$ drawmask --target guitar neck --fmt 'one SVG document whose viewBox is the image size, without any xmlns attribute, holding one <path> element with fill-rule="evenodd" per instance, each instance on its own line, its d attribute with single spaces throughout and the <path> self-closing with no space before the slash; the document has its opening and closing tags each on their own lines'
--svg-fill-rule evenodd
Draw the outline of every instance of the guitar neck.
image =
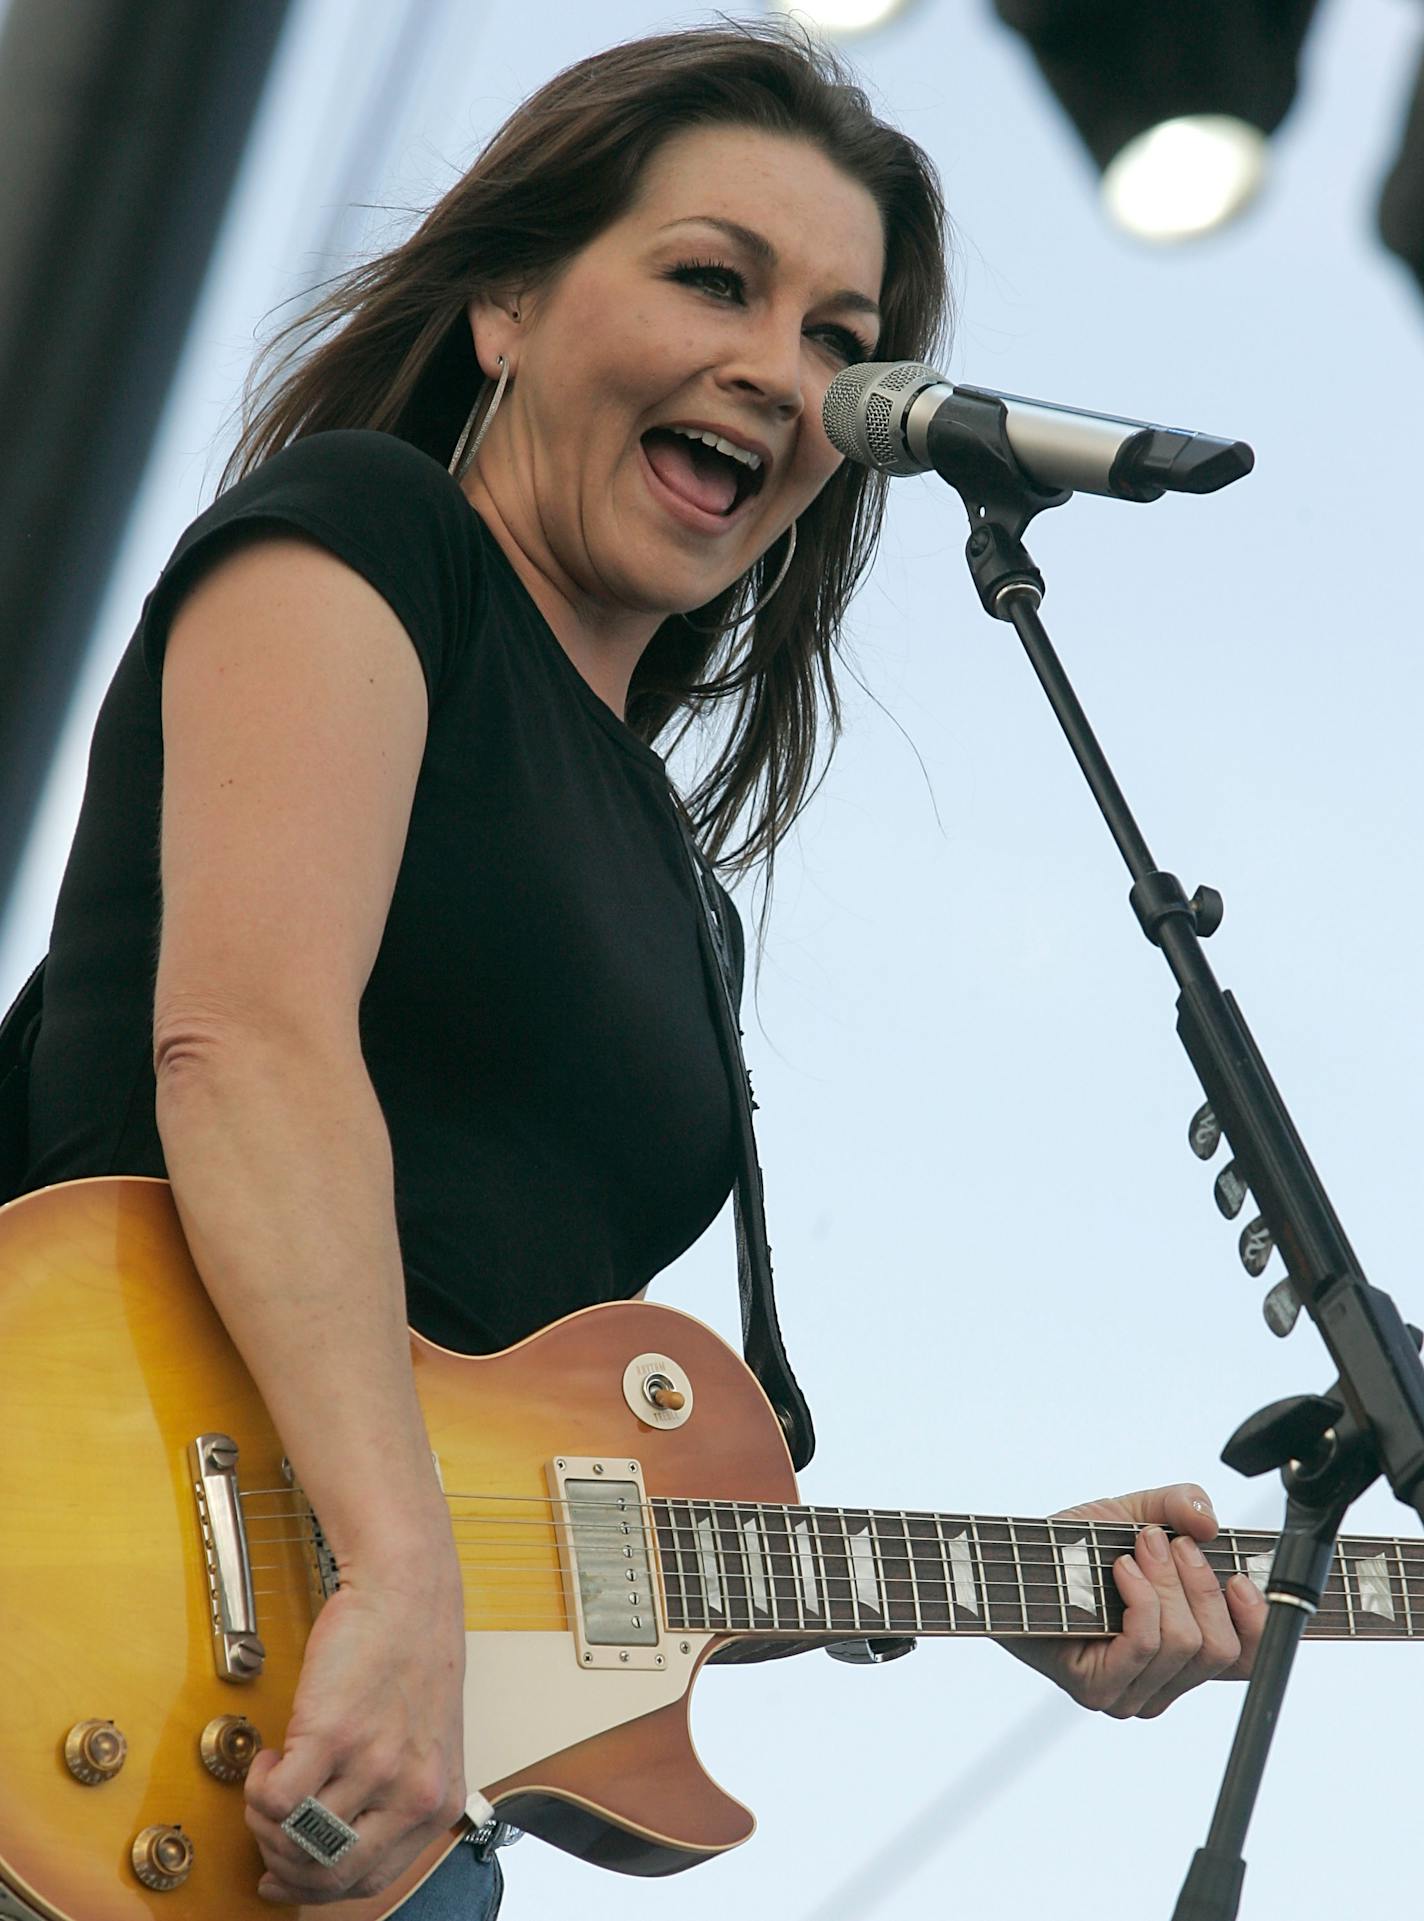
<svg viewBox="0 0 1424 1921">
<path fill-rule="evenodd" d="M 1114 1561 L 1132 1550 L 1139 1530 L 1132 1525 L 1074 1520 L 1041 1520 L 680 1499 L 651 1500 L 670 1628 L 827 1641 L 865 1635 L 1110 1635 L 1120 1630 L 1124 1608 L 1111 1573 Z M 1424 1631 L 1424 1541 L 1341 1537 L 1321 1605 L 1304 1630 L 1313 1639 L 1409 1639 Z M 1240 1571 L 1264 1588 L 1278 1537 L 1274 1533 L 1224 1529 L 1202 1551 L 1222 1582 Z"/>
</svg>

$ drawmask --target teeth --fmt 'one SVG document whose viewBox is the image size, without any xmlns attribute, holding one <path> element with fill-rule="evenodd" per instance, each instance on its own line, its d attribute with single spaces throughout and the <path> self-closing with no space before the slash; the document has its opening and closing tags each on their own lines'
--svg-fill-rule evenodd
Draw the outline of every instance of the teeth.
<svg viewBox="0 0 1424 1921">
<path fill-rule="evenodd" d="M 755 471 L 759 470 L 762 464 L 761 457 L 732 443 L 712 432 L 676 426 L 668 430 L 679 435 L 711 446 Z"/>
</svg>

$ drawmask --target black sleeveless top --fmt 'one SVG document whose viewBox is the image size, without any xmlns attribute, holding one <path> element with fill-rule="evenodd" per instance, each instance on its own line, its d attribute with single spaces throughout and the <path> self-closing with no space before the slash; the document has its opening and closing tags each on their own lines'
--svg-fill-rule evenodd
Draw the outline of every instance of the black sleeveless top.
<svg viewBox="0 0 1424 1921">
<path fill-rule="evenodd" d="M 148 600 L 99 713 L 79 826 L 59 896 L 30 1085 L 30 1161 L 24 1189 L 85 1175 L 166 1173 L 154 1115 L 152 1003 L 160 908 L 158 852 L 162 774 L 160 684 L 166 636 L 177 605 L 205 567 L 242 540 L 281 530 L 311 537 L 364 576 L 391 605 L 418 653 L 429 695 L 429 728 L 404 854 L 380 949 L 360 1007 L 363 1052 L 391 1136 L 411 1324 L 442 1344 L 475 1353 L 503 1346 L 583 1304 L 630 1296 L 693 1242 L 721 1208 L 735 1174 L 731 1100 L 699 952 L 697 900 L 662 760 L 621 722 L 581 678 L 490 533 L 440 465 L 391 435 L 338 430 L 300 440 L 222 496 L 184 535 Z M 727 902 L 740 974 L 741 927 Z"/>
</svg>

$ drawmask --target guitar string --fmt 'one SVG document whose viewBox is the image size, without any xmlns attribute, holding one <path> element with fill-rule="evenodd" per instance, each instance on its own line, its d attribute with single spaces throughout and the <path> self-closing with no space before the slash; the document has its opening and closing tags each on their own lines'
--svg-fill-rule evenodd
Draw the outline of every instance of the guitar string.
<svg viewBox="0 0 1424 1921">
<path fill-rule="evenodd" d="M 498 1577 L 501 1591 L 547 1585 L 563 1593 L 563 1571 L 548 1564 L 508 1562 L 458 1556 L 461 1568 L 476 1569 L 486 1577 Z M 1060 1580 L 1021 1580 L 1015 1575 L 976 1581 L 976 1590 L 992 1607 L 994 1591 L 1001 1588 L 1014 1597 L 1024 1593 L 1030 1606 L 1043 1607 L 1056 1614 L 1066 1607 L 1090 1612 L 1066 1598 Z M 950 1606 L 949 1590 L 941 1577 L 931 1581 L 911 1575 L 886 1575 L 879 1585 L 892 1605 L 912 1599 L 921 1607 L 944 1608 Z M 664 1583 L 677 1583 L 682 1602 L 695 1597 L 696 1589 L 708 1585 L 696 1569 L 663 1566 L 660 1570 Z M 796 1594 L 777 1593 L 776 1598 L 804 1609 L 804 1601 L 799 1598 L 800 1581 L 797 1572 L 770 1569 L 770 1580 L 798 1589 Z M 880 1612 L 861 1595 L 827 1593 L 831 1605 Z M 1317 1612 L 1324 1615 L 1350 1615 L 1350 1603 L 1344 1599 L 1333 1599 L 1327 1591 Z M 738 1584 L 751 1590 L 748 1572 L 723 1565 L 719 1570 L 724 1587 Z M 851 1577 L 818 1569 L 821 1579 L 852 1587 Z M 282 1537 L 260 1545 L 310 1545 L 300 1537 Z M 276 1571 L 277 1563 L 253 1563 L 252 1573 Z M 885 1592 L 892 1585 L 913 1589 L 911 1596 L 899 1596 Z M 1124 1606 L 1115 1591 L 1106 1595 L 1107 1606 Z M 510 1581 L 511 1575 L 534 1576 L 534 1580 Z M 952 1607 L 966 1611 L 964 1604 L 955 1599 Z M 1098 1573 L 1104 1577 L 1111 1569 L 1100 1566 Z M 731 1598 L 740 1604 L 743 1596 L 732 1593 Z"/>
<path fill-rule="evenodd" d="M 612 1510 L 607 1502 L 561 1500 L 553 1496 L 464 1494 L 446 1496 L 446 1500 L 508 1501 L 541 1508 L 583 1509 L 597 1514 L 638 1512 L 655 1527 L 696 1529 L 696 1517 L 726 1515 L 733 1520 L 784 1521 L 791 1530 L 799 1519 L 876 1522 L 851 1537 L 871 1539 L 879 1546 L 895 1545 L 897 1521 L 923 1521 L 936 1525 L 934 1534 L 897 1533 L 899 1541 L 932 1549 L 942 1540 L 960 1540 L 972 1531 L 976 1546 L 1015 1549 L 1008 1528 L 1020 1534 L 1018 1550 L 1050 1551 L 1068 1545 L 1124 1552 L 1148 1524 L 1118 1522 L 990 1520 L 967 1516 L 894 1511 L 895 1519 L 884 1511 L 795 1506 L 746 1500 L 704 1501 L 693 1497 L 655 1496 L 627 1510 Z M 1336 1553 L 1404 1555 L 1424 1567 L 1424 1542 L 1410 1537 L 1343 1536 L 1336 1542 Z M 1266 1531 L 1226 1528 L 1202 1546 L 1204 1552 L 1273 1550 L 1280 1535 Z M 454 1513 L 454 1524 L 556 1525 L 555 1516 L 523 1517 Z M 250 1521 L 309 1519 L 315 1511 L 308 1504 L 296 1500 L 291 1508 L 250 1515 Z M 1054 1534 L 1035 1539 L 1022 1536 L 1028 1528 L 1072 1530 L 1076 1538 L 1066 1542 Z M 245 1500 L 260 1494 L 292 1494 L 290 1489 L 244 1490 L 238 1498 Z M 991 1527 L 1004 1529 L 999 1538 L 985 1533 Z M 961 1529 L 958 1534 L 946 1534 L 946 1525 Z M 679 1503 L 682 1513 L 672 1512 L 673 1502 Z M 825 1539 L 824 1529 L 811 1539 Z"/>
<path fill-rule="evenodd" d="M 1064 1628 L 1059 1622 L 997 1624 L 982 1616 L 966 1620 L 868 1622 L 852 1619 L 800 1619 L 801 1609 L 785 1621 L 770 1613 L 762 1621 L 749 1614 L 743 1620 L 728 1615 L 714 1620 L 706 1610 L 676 1609 L 658 1621 L 661 1638 L 672 1639 L 681 1633 L 744 1634 L 751 1638 L 766 1637 L 855 1639 L 887 1634 L 948 1638 L 958 1635 L 1003 1638 L 1088 1639 L 1109 1638 L 1121 1631 L 1121 1618 L 1108 1618 Z M 464 1620 L 469 1631 L 510 1631 L 570 1632 L 565 1608 L 512 1610 L 508 1605 L 467 1606 Z M 1412 1638 L 1404 1628 L 1383 1625 L 1365 1629 L 1351 1625 L 1344 1609 L 1312 1617 L 1305 1631 L 1308 1638 L 1359 1641 L 1366 1639 L 1401 1640 Z M 291 1589 L 260 1589 L 253 1594 L 267 1600 L 298 1599 Z"/>
<path fill-rule="evenodd" d="M 697 1497 L 649 1493 L 637 1504 L 646 1515 L 664 1507 L 755 1517 L 760 1511 L 793 1519 L 833 1515 L 894 1526 L 906 1522 L 923 1522 L 933 1526 L 1024 1531 L 1031 1529 L 1139 1533 L 1148 1523 L 1064 1516 L 1031 1518 L 917 1510 L 886 1510 L 796 1502 L 762 1501 L 747 1497 Z M 458 1501 L 516 1503 L 540 1508 L 572 1505 L 562 1496 L 487 1491 L 441 1489 L 447 1503 Z M 1340 1536 L 1339 1546 L 1377 1544 L 1392 1551 L 1397 1546 L 1424 1552 L 1424 1539 L 1413 1537 L 1370 1537 Z M 240 1501 L 278 1494 L 295 1501 L 294 1514 L 312 1511 L 290 1485 L 238 1490 Z M 1212 1546 L 1226 1539 L 1276 1541 L 1279 1531 L 1223 1527 Z M 598 1508 L 609 1504 L 591 1500 L 576 1505 Z M 1046 1540 L 1028 1545 L 1052 1545 Z"/>
<path fill-rule="evenodd" d="M 979 1554 L 971 1575 L 977 1585 L 1026 1585 L 1060 1592 L 1079 1570 L 1011 1554 Z M 877 1540 L 880 1585 L 953 1585 L 953 1568 L 945 1575 L 944 1560 L 933 1543 L 925 1543 L 927 1554 L 905 1552 Z M 699 1534 L 657 1542 L 658 1556 L 687 1556 L 693 1560 L 714 1551 L 735 1579 L 747 1579 L 737 1566 L 747 1561 L 742 1536 L 708 1543 Z M 816 1567 L 828 1579 L 853 1583 L 858 1574 L 854 1559 L 836 1545 L 820 1539 L 807 1544 Z M 471 1562 L 471 1550 L 517 1550 L 529 1545 L 527 1537 L 505 1535 L 472 1541 L 455 1536 L 455 1547 L 465 1562 Z M 761 1556 L 799 1566 L 799 1545 L 775 1535 L 762 1535 Z M 291 1544 L 313 1548 L 315 1542 L 308 1532 L 274 1536 L 248 1528 L 248 1544 L 254 1548 Z M 1210 1569 L 1236 1574 L 1236 1551 L 1212 1542 L 1200 1549 Z M 1109 1573 L 1126 1554 L 1098 1547 L 1081 1572 Z M 579 1528 L 581 1541 L 603 1534 L 608 1544 L 626 1544 L 622 1529 Z M 550 1530 L 550 1553 L 560 1545 L 550 1522 L 535 1524 Z M 487 1565 L 510 1569 L 520 1565 L 490 1557 Z M 1397 1568 L 1386 1568 L 1387 1579 L 1399 1588 Z M 906 1573 L 893 1573 L 885 1563 L 905 1565 Z M 1330 1579 L 1338 1581 L 1342 1569 L 1332 1568 Z M 777 1579 L 794 1579 L 794 1575 L 778 1572 Z M 1359 1580 L 1359 1563 L 1350 1568 Z"/>
<path fill-rule="evenodd" d="M 945 1578 L 934 1571 L 942 1566 L 941 1545 L 952 1545 L 965 1537 L 942 1543 L 922 1537 L 903 1537 L 899 1543 L 868 1532 L 848 1537 L 871 1542 L 882 1560 L 901 1561 L 917 1571 L 912 1575 L 888 1575 L 893 1580 Z M 1017 1555 L 1007 1542 L 980 1543 L 973 1559 L 986 1571 L 1007 1566 L 1031 1576 L 1033 1568 L 1053 1567 L 1054 1573 L 1044 1578 L 1050 1586 L 1065 1579 L 1061 1560 L 1033 1559 L 1033 1554 L 1052 1555 L 1053 1543 L 1020 1543 Z M 835 1574 L 832 1578 L 854 1578 L 854 1557 L 824 1533 L 814 1537 L 783 1535 L 763 1526 L 760 1538 L 762 1554 L 796 1558 L 808 1546 L 818 1565 L 841 1563 L 853 1571 L 848 1575 Z M 715 1536 L 711 1543 L 693 1528 L 657 1523 L 658 1545 L 665 1552 L 695 1555 L 713 1547 L 723 1555 L 746 1556 L 740 1531 Z M 524 1521 L 511 1517 L 456 1516 L 453 1523 L 456 1529 L 518 1526 L 538 1528 L 548 1534 L 551 1548 L 558 1545 L 558 1523 L 550 1518 Z M 250 1545 L 304 1542 L 311 1545 L 311 1536 L 303 1533 L 274 1535 L 259 1532 L 264 1523 L 305 1522 L 310 1515 L 296 1512 L 283 1516 L 252 1516 L 247 1531 Z M 1127 1547 L 1086 1541 L 1069 1544 L 1084 1548 L 1090 1565 L 1107 1568 L 1129 1553 Z M 1208 1564 L 1233 1564 L 1241 1549 L 1218 1539 L 1200 1545 Z M 586 1523 L 574 1523 L 583 1539 L 603 1537 L 608 1545 L 625 1544 L 623 1528 Z M 528 1545 L 526 1536 L 484 1537 L 473 1545 L 489 1547 Z M 1424 1570 L 1424 1556 L 1401 1557 L 1405 1571 Z M 1393 1557 L 1384 1549 L 1362 1558 L 1390 1562 Z M 1386 1566 L 1389 1577 L 1397 1579 L 1399 1563 Z M 1332 1567 L 1332 1578 L 1340 1573 L 1339 1565 Z"/>
</svg>

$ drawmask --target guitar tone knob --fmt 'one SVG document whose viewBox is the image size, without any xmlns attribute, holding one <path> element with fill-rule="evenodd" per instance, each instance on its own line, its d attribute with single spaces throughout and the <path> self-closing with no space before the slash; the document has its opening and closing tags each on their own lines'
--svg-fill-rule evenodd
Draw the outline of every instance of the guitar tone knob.
<svg viewBox="0 0 1424 1921">
<path fill-rule="evenodd" d="M 64 1743 L 64 1760 L 72 1776 L 83 1785 L 100 1785 L 114 1777 L 123 1767 L 127 1751 L 126 1737 L 110 1720 L 86 1719 L 77 1723 L 69 1730 Z"/>
<path fill-rule="evenodd" d="M 200 1751 L 203 1764 L 215 1778 L 226 1783 L 235 1783 L 244 1779 L 254 1758 L 263 1745 L 261 1735 L 252 1723 L 240 1716 L 226 1715 L 214 1719 L 204 1728 L 200 1737 Z"/>
<path fill-rule="evenodd" d="M 142 1830 L 132 1844 L 131 1859 L 135 1874 L 143 1884 L 154 1891 L 167 1892 L 181 1886 L 187 1879 L 192 1868 L 194 1853 L 192 1843 L 179 1826 L 154 1825 Z"/>
</svg>

